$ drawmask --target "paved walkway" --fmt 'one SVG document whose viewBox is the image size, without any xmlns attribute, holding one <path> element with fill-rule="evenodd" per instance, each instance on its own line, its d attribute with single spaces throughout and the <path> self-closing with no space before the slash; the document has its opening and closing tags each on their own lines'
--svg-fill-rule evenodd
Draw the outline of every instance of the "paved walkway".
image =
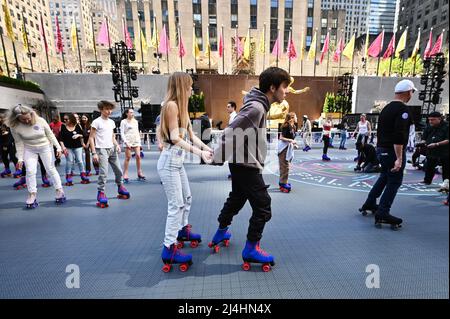
<svg viewBox="0 0 450 319">
<path fill-rule="evenodd" d="M 247 272 L 241 270 L 241 256 L 251 211 L 247 203 L 230 228 L 233 236 L 229 248 L 222 249 L 219 254 L 212 254 L 207 245 L 217 227 L 217 216 L 230 189 L 227 167 L 215 167 L 186 164 L 194 200 L 190 222 L 205 239 L 197 249 L 186 248 L 193 256 L 194 265 L 185 274 L 176 269 L 169 274 L 162 273 L 160 256 L 166 216 L 166 198 L 156 172 L 157 152 L 147 152 L 143 161 L 148 180 L 144 183 L 133 180 L 127 186 L 132 195 L 129 201 L 116 200 L 112 176 L 107 187 L 110 204 L 108 209 L 96 208 L 96 176 L 92 184 L 82 186 L 75 177 L 75 186 L 65 189 L 69 201 L 63 206 L 55 206 L 53 189 L 38 188 L 40 206 L 34 210 L 23 209 L 27 191 L 12 189 L 12 178 L 0 179 L 0 298 L 276 298 L 449 298 L 449 208 L 442 205 L 443 196 L 435 191 L 436 185 L 424 187 L 417 184 L 424 176 L 408 166 L 404 185 L 394 204 L 392 213 L 405 219 L 403 228 L 395 233 L 387 227 L 380 230 L 374 227 L 372 216 L 363 217 L 357 212 L 374 180 L 373 176 L 355 175 L 352 170 L 355 151 L 329 150 L 333 161 L 326 163 L 315 161 L 321 154 L 318 146 L 311 153 L 296 152 L 292 175 L 293 192 L 289 194 L 280 193 L 277 188 L 277 161 L 268 162 L 265 178 L 272 198 L 273 218 L 265 227 L 262 247 L 275 256 L 277 264 L 271 272 L 264 274 L 258 266 Z M 80 289 L 67 289 L 66 266 L 76 264 L 80 271 Z M 379 269 L 380 289 L 366 288 L 366 266 L 375 264 Z"/>
</svg>

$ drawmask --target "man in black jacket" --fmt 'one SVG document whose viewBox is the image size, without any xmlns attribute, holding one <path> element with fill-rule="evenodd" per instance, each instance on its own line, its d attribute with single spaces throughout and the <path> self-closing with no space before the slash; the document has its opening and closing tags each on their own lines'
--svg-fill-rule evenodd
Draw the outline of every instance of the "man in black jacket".
<svg viewBox="0 0 450 319">
<path fill-rule="evenodd" d="M 265 224 L 271 219 L 271 198 L 267 190 L 268 186 L 264 182 L 262 172 L 267 152 L 266 129 L 267 114 L 272 103 L 284 101 L 290 81 L 290 75 L 281 68 L 271 67 L 260 74 L 259 81 L 259 88 L 253 88 L 244 98 L 244 104 L 234 120 L 225 130 L 218 148 L 214 152 L 214 163 L 221 164 L 228 160 L 230 170 L 232 174 L 232 189 L 222 209 L 218 219 L 219 227 L 210 245 L 217 251 L 219 242 L 225 242 L 225 246 L 232 235 L 227 231 L 234 216 L 238 214 L 248 199 L 253 211 L 250 221 L 247 236 L 247 242 L 242 253 L 245 271 L 250 268 L 249 262 L 263 263 L 266 271 L 274 264 L 274 258 L 260 249 L 259 244 Z"/>
<path fill-rule="evenodd" d="M 372 144 L 357 142 L 356 144 L 356 148 L 360 154 L 358 160 L 357 167 L 353 170 L 357 171 L 361 171 L 367 173 L 376 173 L 380 172 L 379 162 L 377 157 L 375 148 Z"/>
</svg>

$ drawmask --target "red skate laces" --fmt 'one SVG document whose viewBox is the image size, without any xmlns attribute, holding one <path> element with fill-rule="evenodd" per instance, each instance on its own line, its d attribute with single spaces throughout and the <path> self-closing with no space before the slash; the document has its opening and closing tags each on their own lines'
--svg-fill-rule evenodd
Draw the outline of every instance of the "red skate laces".
<svg viewBox="0 0 450 319">
<path fill-rule="evenodd" d="M 264 256 L 268 256 L 268 253 L 264 251 L 264 250 L 260 248 L 260 244 L 258 243 L 256 246 L 256 250 Z"/>
</svg>

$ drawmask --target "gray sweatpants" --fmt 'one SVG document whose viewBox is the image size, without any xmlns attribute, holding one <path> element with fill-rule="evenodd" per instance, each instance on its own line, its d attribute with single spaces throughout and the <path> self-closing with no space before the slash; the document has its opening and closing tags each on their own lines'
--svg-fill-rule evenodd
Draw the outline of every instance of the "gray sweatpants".
<svg viewBox="0 0 450 319">
<path fill-rule="evenodd" d="M 121 169 L 117 151 L 113 148 L 95 148 L 99 158 L 99 168 L 98 187 L 98 191 L 104 192 L 107 179 L 108 171 L 108 162 L 112 168 L 115 175 L 115 183 L 119 186 L 123 183 L 122 176 L 122 171 Z"/>
</svg>

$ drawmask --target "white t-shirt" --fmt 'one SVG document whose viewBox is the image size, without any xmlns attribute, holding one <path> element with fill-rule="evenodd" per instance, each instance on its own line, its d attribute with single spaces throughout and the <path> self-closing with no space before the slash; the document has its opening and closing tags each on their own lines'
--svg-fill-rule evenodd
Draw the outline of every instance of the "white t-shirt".
<svg viewBox="0 0 450 319">
<path fill-rule="evenodd" d="M 237 112 L 236 111 L 232 111 L 234 112 L 230 113 L 229 121 L 229 125 L 232 123 L 237 115 Z"/>
<path fill-rule="evenodd" d="M 92 122 L 91 127 L 96 128 L 95 145 L 96 148 L 113 148 L 114 144 L 112 139 L 114 130 L 116 126 L 114 121 L 110 119 L 105 120 L 99 117 Z"/>
</svg>

